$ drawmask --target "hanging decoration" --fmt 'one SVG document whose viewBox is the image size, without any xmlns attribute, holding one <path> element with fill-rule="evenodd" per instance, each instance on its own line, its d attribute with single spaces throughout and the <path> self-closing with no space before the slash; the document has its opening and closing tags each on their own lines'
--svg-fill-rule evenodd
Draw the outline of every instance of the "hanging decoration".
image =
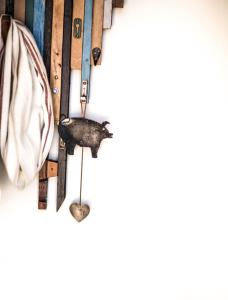
<svg viewBox="0 0 228 300">
<path fill-rule="evenodd" d="M 81 147 L 80 194 L 79 201 L 71 204 L 70 211 L 73 217 L 79 222 L 89 215 L 90 207 L 82 202 L 84 147 L 90 147 L 92 158 L 97 158 L 100 145 L 103 139 L 109 138 L 113 137 L 107 128 L 108 122 L 99 123 L 93 120 L 86 118 L 86 112 L 90 99 L 91 66 L 96 66 L 101 64 L 102 58 L 102 46 L 103 30 L 110 29 L 112 25 L 112 16 L 113 8 L 123 8 L 124 0 L 22 0 L 18 1 L 14 0 L 0 0 L 0 14 L 6 13 L 25 23 L 33 35 L 43 59 L 50 84 L 53 103 L 54 117 L 55 123 L 58 127 L 59 136 L 58 162 L 47 159 L 44 163 L 41 159 L 43 166 L 39 174 L 39 196 L 38 209 L 47 209 L 48 178 L 58 176 L 57 183 L 57 212 L 66 198 L 66 184 L 67 154 L 72 156 L 76 145 Z M 70 76 L 71 70 L 81 70 L 81 93 L 80 97 L 81 109 L 81 118 L 69 118 L 69 104 Z"/>
<path fill-rule="evenodd" d="M 59 134 L 66 146 L 67 154 L 74 155 L 74 150 L 76 145 L 79 145 L 81 147 L 88 147 L 91 149 L 92 157 L 97 159 L 97 154 L 102 140 L 106 138 L 112 138 L 112 133 L 109 133 L 108 129 L 105 126 L 110 123 L 106 121 L 101 124 L 95 121 L 84 118 L 64 118 L 60 123 L 58 127 Z"/>
</svg>

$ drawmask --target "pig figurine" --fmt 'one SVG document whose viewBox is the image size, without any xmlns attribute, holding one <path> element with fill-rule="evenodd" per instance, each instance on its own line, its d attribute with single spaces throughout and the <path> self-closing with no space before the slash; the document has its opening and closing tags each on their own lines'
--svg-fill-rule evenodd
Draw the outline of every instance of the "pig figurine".
<svg viewBox="0 0 228 300">
<path fill-rule="evenodd" d="M 91 147 L 92 158 L 97 158 L 97 153 L 99 149 L 101 141 L 105 138 L 112 138 L 113 133 L 109 133 L 108 129 L 105 126 L 110 123 L 106 121 L 101 124 L 95 121 L 89 119 L 83 118 L 65 118 L 60 121 L 58 128 L 59 134 L 62 139 L 65 143 L 68 155 L 73 155 L 74 153 L 75 146 L 78 145 L 82 147 Z"/>
</svg>

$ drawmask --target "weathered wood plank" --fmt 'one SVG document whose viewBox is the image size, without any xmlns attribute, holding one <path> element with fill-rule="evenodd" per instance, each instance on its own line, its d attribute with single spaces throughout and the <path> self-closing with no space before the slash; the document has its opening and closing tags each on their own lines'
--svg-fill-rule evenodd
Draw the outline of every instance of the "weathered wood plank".
<svg viewBox="0 0 228 300">
<path fill-rule="evenodd" d="M 41 55 L 43 55 L 44 39 L 44 30 L 45 12 L 45 0 L 34 0 L 34 9 L 33 28 L 33 34 L 36 41 L 38 47 L 40 51 Z"/>
<path fill-rule="evenodd" d="M 112 0 L 104 0 L 104 13 L 103 28 L 106 29 L 110 29 L 112 24 Z"/>
<path fill-rule="evenodd" d="M 34 10 L 34 0 L 26 0 L 25 15 L 25 21 L 26 25 L 29 29 L 32 33 L 33 31 L 33 26 Z"/>
<path fill-rule="evenodd" d="M 69 100 L 70 86 L 71 64 L 71 47 L 72 25 L 73 0 L 65 0 L 64 7 L 63 38 L 62 69 L 61 99 L 60 108 L 60 113 L 68 117 L 69 111 Z M 66 179 L 67 161 L 67 157 L 66 148 L 64 144 L 63 146 L 60 139 L 59 147 L 58 164 L 58 169 L 57 192 L 57 212 L 64 201 L 66 194 Z"/>
<path fill-rule="evenodd" d="M 72 32 L 72 36 L 71 55 L 71 68 L 74 69 L 80 70 L 81 69 L 82 57 L 82 44 L 83 40 L 82 35 L 83 37 L 84 17 L 84 9 L 85 1 L 83 0 L 74 0 L 73 5 L 73 9 Z M 80 20 L 81 27 L 80 29 L 78 24 L 77 26 L 78 30 L 82 32 L 81 33 L 80 37 L 76 37 L 75 32 L 75 26 L 74 21 L 75 23 L 76 19 Z"/>
<path fill-rule="evenodd" d="M 56 177 L 58 174 L 57 175 L 58 171 L 58 163 L 54 161 L 49 160 L 47 164 L 47 178 L 54 177 Z"/>
<path fill-rule="evenodd" d="M 57 124 L 59 122 L 60 112 L 60 107 L 61 87 L 62 65 L 62 53 L 63 35 L 63 31 L 64 9 L 64 1 L 60 0 L 53 0 L 53 14 L 52 31 L 51 54 L 51 61 L 50 82 L 53 99 L 54 113 L 54 117 Z"/>
<path fill-rule="evenodd" d="M 44 49 L 43 58 L 49 80 L 50 78 L 50 71 L 51 51 L 51 47 L 52 25 L 52 20 L 53 4 L 53 0 L 46 0 L 45 7 L 45 21 L 44 42 Z M 54 167 L 53 162 L 48 160 L 47 159 L 39 174 L 39 193 L 38 208 L 41 209 L 46 209 L 47 207 L 47 203 L 48 181 L 48 177 L 57 176 L 57 164 L 56 162 Z M 55 173 L 53 175 L 53 169 L 55 169 Z"/>
<path fill-rule="evenodd" d="M 14 0 L 6 0 L 6 7 L 5 11 L 6 9 L 6 14 L 13 16 L 14 16 Z"/>
<path fill-rule="evenodd" d="M 124 0 L 112 0 L 113 4 L 113 7 L 118 8 L 123 8 L 124 6 Z"/>
<path fill-rule="evenodd" d="M 6 3 L 5 0 L 0 0 L 0 14 L 5 14 Z"/>
<path fill-rule="evenodd" d="M 46 179 L 47 180 L 43 180 L 39 182 L 39 196 L 38 209 L 46 209 L 47 207 L 47 201 L 46 201 L 48 189 L 48 180 Z"/>
<path fill-rule="evenodd" d="M 102 49 L 102 43 L 103 29 L 104 9 L 104 0 L 94 0 L 93 15 L 92 35 L 92 49 L 99 48 L 101 51 Z M 101 63 L 101 55 L 97 63 L 97 65 L 100 65 Z M 91 64 L 94 65 L 94 61 L 91 53 Z"/>
<path fill-rule="evenodd" d="M 49 80 L 50 80 L 50 75 L 51 57 L 51 49 L 52 31 L 52 24 L 53 4 L 53 0 L 46 0 L 45 9 L 45 22 L 44 29 L 45 27 L 44 34 L 44 43 L 43 56 L 44 62 Z"/>
<path fill-rule="evenodd" d="M 57 203 L 56 210 L 58 211 L 65 199 L 66 195 L 66 181 L 67 163 L 67 154 L 65 146 L 63 149 L 59 149 L 58 160 L 59 167 L 58 168 L 57 188 Z"/>
<path fill-rule="evenodd" d="M 46 160 L 39 173 L 39 180 L 41 180 L 48 179 L 48 178 L 57 176 L 58 164 L 57 162 L 49 160 Z"/>
<path fill-rule="evenodd" d="M 90 59 L 91 55 L 92 37 L 92 25 L 93 5 L 93 0 L 85 0 L 85 4 L 84 23 L 83 46 L 82 57 L 82 61 L 81 82 L 81 88 L 83 85 L 83 81 L 86 81 L 88 86 L 87 87 L 87 101 L 89 101 L 90 85 L 90 76 L 91 70 Z"/>
<path fill-rule="evenodd" d="M 18 20 L 19 20 L 24 23 L 25 21 L 25 0 L 15 0 L 14 3 L 14 18 Z"/>
</svg>

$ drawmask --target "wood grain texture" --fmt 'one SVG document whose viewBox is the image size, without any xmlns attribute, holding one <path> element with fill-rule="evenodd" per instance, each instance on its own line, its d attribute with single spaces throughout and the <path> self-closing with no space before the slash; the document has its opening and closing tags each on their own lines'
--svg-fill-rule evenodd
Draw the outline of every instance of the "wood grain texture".
<svg viewBox="0 0 228 300">
<path fill-rule="evenodd" d="M 61 86 L 62 66 L 62 53 L 63 35 L 63 31 L 64 9 L 64 1 L 60 0 L 53 0 L 53 12 L 52 31 L 51 54 L 51 63 L 50 80 L 50 84 L 52 92 L 54 111 L 54 118 L 56 123 L 59 123 L 60 111 Z"/>
<path fill-rule="evenodd" d="M 73 11 L 72 30 L 72 36 L 71 55 L 71 68 L 74 69 L 80 70 L 81 69 L 82 57 L 82 44 L 83 40 L 82 35 L 83 37 L 83 32 L 84 10 L 85 0 L 74 0 L 73 3 Z M 73 36 L 74 20 L 74 19 L 78 18 L 82 20 L 82 26 L 81 31 L 82 33 L 80 38 L 76 38 Z"/>
<path fill-rule="evenodd" d="M 25 0 L 15 0 L 14 3 L 14 18 L 18 20 L 19 20 L 24 23 L 25 21 Z"/>
<path fill-rule="evenodd" d="M 71 64 L 71 48 L 72 26 L 72 18 L 73 4 L 73 0 L 65 0 L 64 5 L 64 15 L 63 30 L 62 63 L 61 94 L 60 113 L 66 116 L 70 115 L 69 114 L 69 100 L 70 86 Z M 67 159 L 66 146 L 62 147 L 61 142 L 59 144 L 58 167 L 57 193 L 57 212 L 64 201 L 66 194 L 66 177 L 67 163 Z"/>
<path fill-rule="evenodd" d="M 49 160 L 47 164 L 47 178 L 54 177 L 56 177 L 58 173 L 58 163 L 54 161 Z"/>
<path fill-rule="evenodd" d="M 91 56 L 92 36 L 92 26 L 93 6 L 93 0 L 85 0 L 85 4 L 84 23 L 83 44 L 82 57 L 82 61 L 81 82 L 81 86 L 82 88 L 82 83 L 83 81 L 87 81 L 88 85 L 87 90 L 87 102 L 89 101 L 90 87 L 90 81 L 91 67 L 90 60 Z"/>
<path fill-rule="evenodd" d="M 66 181 L 67 163 L 67 155 L 66 148 L 62 149 L 59 149 L 58 158 L 58 162 L 59 166 L 58 169 L 57 188 L 57 205 L 56 210 L 58 211 L 65 199 L 66 193 Z"/>
<path fill-rule="evenodd" d="M 6 0 L 6 6 L 5 11 L 6 9 L 6 14 L 13 16 L 14 16 L 14 0 Z"/>
<path fill-rule="evenodd" d="M 47 179 L 47 165 L 48 161 L 46 160 L 43 165 L 39 173 L 39 180 L 41 181 L 42 180 Z"/>
<path fill-rule="evenodd" d="M 44 28 L 45 26 L 44 35 L 44 43 L 43 56 L 44 62 L 49 80 L 50 80 L 50 76 L 51 60 L 51 49 L 52 31 L 52 24 L 53 4 L 53 0 L 46 0 L 45 9 L 45 23 Z"/>
<path fill-rule="evenodd" d="M 104 0 L 94 0 L 93 15 L 92 34 L 92 49 L 96 48 L 97 47 L 101 49 L 102 51 L 102 43 L 103 29 L 104 9 Z M 101 55 L 100 57 L 97 64 L 98 65 L 102 64 L 101 63 Z M 92 54 L 91 56 L 91 64 L 94 65 L 94 60 L 93 62 Z"/>
<path fill-rule="evenodd" d="M 44 42 L 44 47 L 43 58 L 49 80 L 50 78 L 50 67 L 51 45 L 51 40 L 52 22 L 53 0 L 46 0 L 45 5 L 45 21 Z M 39 193 L 38 208 L 41 209 L 45 209 L 47 208 L 48 194 L 47 196 L 48 186 L 48 177 L 50 177 L 50 175 L 55 176 L 57 176 L 57 163 L 55 163 L 55 175 L 52 172 L 54 168 L 53 163 L 52 161 L 49 161 L 47 159 L 39 174 Z"/>
<path fill-rule="evenodd" d="M 25 15 L 25 23 L 27 27 L 28 27 L 31 32 L 33 32 L 33 25 L 34 9 L 34 0 L 26 0 Z"/>
<path fill-rule="evenodd" d="M 39 196 L 38 209 L 46 209 L 47 207 L 47 201 L 48 185 L 48 180 L 43 180 L 39 182 Z"/>
<path fill-rule="evenodd" d="M 0 0 L 0 14 L 5 14 L 6 2 L 5 0 Z"/>
<path fill-rule="evenodd" d="M 45 12 L 45 0 L 34 0 L 34 9 L 33 28 L 33 35 L 35 39 L 41 55 L 43 55 L 44 41 L 44 30 Z"/>
<path fill-rule="evenodd" d="M 123 8 L 124 6 L 124 0 L 112 0 L 113 6 L 113 7 L 118 8 Z"/>
<path fill-rule="evenodd" d="M 110 29 L 112 24 L 112 0 L 104 0 L 104 14 L 103 25 L 103 29 Z"/>
<path fill-rule="evenodd" d="M 69 112 L 69 104 L 70 82 L 70 78 L 71 70 L 70 66 L 71 54 L 71 44 L 72 22 L 72 15 L 73 1 L 71 0 L 65 0 L 64 9 L 63 35 L 62 56 L 62 75 L 61 82 L 62 80 L 61 89 L 61 90 L 60 112 L 66 116 L 68 116 Z"/>
<path fill-rule="evenodd" d="M 47 179 L 51 177 L 56 177 L 57 175 L 58 167 L 58 163 L 54 161 L 48 160 L 46 160 L 40 171 L 39 176 L 39 180 L 42 180 Z"/>
</svg>

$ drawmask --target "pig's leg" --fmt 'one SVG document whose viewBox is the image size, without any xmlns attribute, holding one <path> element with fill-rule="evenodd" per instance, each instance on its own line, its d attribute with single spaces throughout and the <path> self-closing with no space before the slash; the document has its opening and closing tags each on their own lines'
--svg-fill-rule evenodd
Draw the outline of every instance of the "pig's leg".
<svg viewBox="0 0 228 300">
<path fill-rule="evenodd" d="M 74 151 L 76 144 L 74 143 L 69 143 L 66 145 L 67 151 L 67 153 L 70 155 L 74 155 Z"/>
<path fill-rule="evenodd" d="M 91 151 L 92 155 L 93 158 L 97 158 L 97 154 L 99 147 L 100 146 L 96 147 L 91 147 Z"/>
</svg>

